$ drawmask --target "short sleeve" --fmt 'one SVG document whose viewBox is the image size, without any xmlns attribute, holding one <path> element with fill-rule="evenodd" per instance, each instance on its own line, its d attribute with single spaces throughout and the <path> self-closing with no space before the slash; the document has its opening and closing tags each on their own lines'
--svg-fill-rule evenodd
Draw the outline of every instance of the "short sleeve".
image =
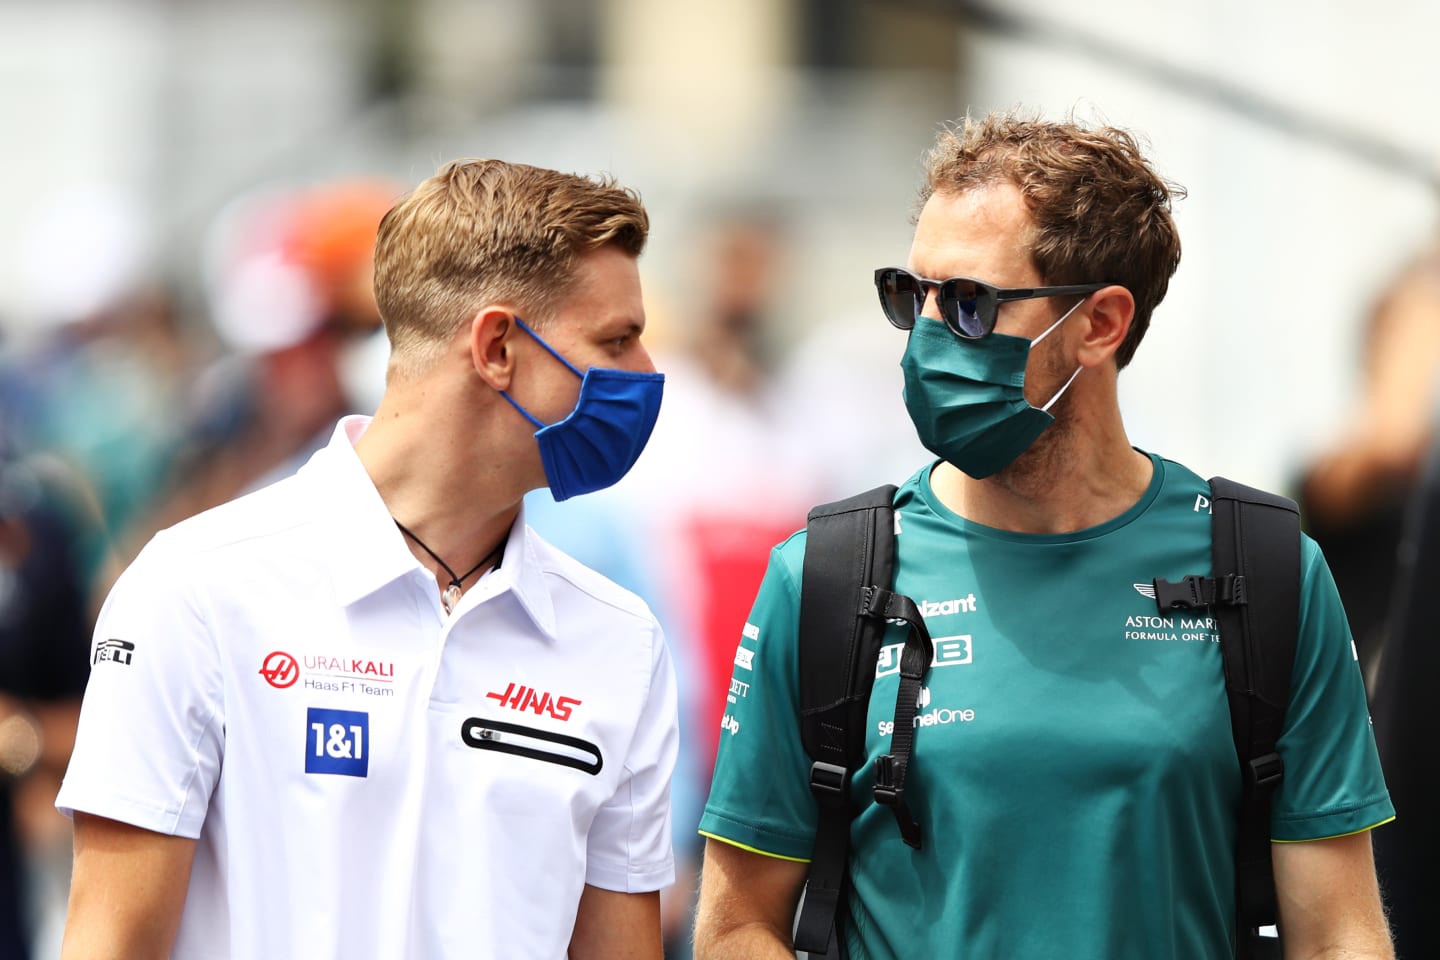
<svg viewBox="0 0 1440 960">
<path fill-rule="evenodd" d="M 85 812 L 167 834 L 198 838 L 221 767 L 224 739 L 223 678 L 214 638 L 198 595 L 202 592 L 189 572 L 198 566 L 176 552 L 161 533 L 114 584 L 98 619 L 91 650 L 91 669 L 84 696 L 75 746 L 56 804 L 63 813 Z"/>
<path fill-rule="evenodd" d="M 673 884 L 675 875 L 672 847 L 670 786 L 675 769 L 679 738 L 675 674 L 662 631 L 656 623 L 652 635 L 648 691 L 640 710 L 637 728 L 625 760 L 624 773 L 615 793 L 593 819 L 587 841 L 586 883 L 608 890 L 630 893 L 655 891 Z"/>
<path fill-rule="evenodd" d="M 790 567 L 791 556 L 803 556 L 803 535 L 797 535 L 772 551 L 769 565 L 738 643 L 710 794 L 700 826 L 701 833 L 762 854 L 804 861 L 812 854 L 817 811 L 808 786 L 809 761 L 801 739 L 797 673 L 797 632 L 799 596 L 795 573 Z"/>
<path fill-rule="evenodd" d="M 1368 829 L 1395 816 L 1384 781 L 1370 720 L 1363 679 L 1339 593 L 1318 546 L 1306 536 L 1303 543 L 1300 625 L 1288 710 L 1278 747 L 1286 772 L 1272 810 L 1272 838 L 1282 841 L 1298 841 L 1337 836 Z"/>
</svg>

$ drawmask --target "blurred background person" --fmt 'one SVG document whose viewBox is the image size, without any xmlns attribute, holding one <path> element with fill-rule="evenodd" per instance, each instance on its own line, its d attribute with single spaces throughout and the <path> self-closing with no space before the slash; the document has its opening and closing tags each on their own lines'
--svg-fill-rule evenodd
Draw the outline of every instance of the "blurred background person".
<svg viewBox="0 0 1440 960">
<path fill-rule="evenodd" d="M 770 546 L 803 525 L 807 510 L 826 489 L 820 464 L 790 428 L 801 418 L 786 410 L 778 382 L 789 345 L 791 242 L 783 212 L 741 208 L 717 212 L 698 229 L 681 283 L 672 285 L 668 339 L 657 345 L 656 366 L 667 371 L 667 396 L 656 430 L 654 452 L 638 465 L 634 480 L 619 494 L 631 500 L 641 521 L 637 536 L 659 560 L 656 573 L 678 632 L 689 645 L 689 661 L 695 673 L 696 747 L 700 767 L 708 774 L 721 733 L 732 663 L 753 593 L 763 575 Z"/>
<path fill-rule="evenodd" d="M 1333 544 L 1358 581 L 1355 592 L 1361 615 L 1374 617 L 1369 660 L 1373 667 L 1373 708 L 1376 736 L 1397 815 L 1393 833 L 1376 837 L 1376 859 L 1400 958 L 1440 956 L 1440 927 L 1433 919 L 1432 872 L 1440 850 L 1440 829 L 1432 815 L 1440 806 L 1440 776 L 1433 761 L 1440 724 L 1433 707 L 1433 691 L 1440 674 L 1440 649 L 1435 642 L 1434 594 L 1440 579 L 1440 243 L 1435 243 L 1413 262 L 1382 298 L 1381 307 L 1367 330 L 1377 341 L 1370 352 L 1366 380 L 1372 400 L 1360 404 L 1372 414 L 1369 437 L 1357 438 L 1323 464 L 1331 471 L 1330 483 L 1341 490 L 1347 474 L 1352 487 L 1339 506 L 1352 506 L 1351 537 Z"/>
<path fill-rule="evenodd" d="M 1436 241 L 1389 283 L 1360 330 L 1361 384 L 1347 418 L 1338 423 L 1331 445 L 1313 461 L 1300 479 L 1298 493 L 1306 530 L 1322 547 L 1341 591 L 1360 658 L 1372 683 L 1387 640 L 1391 605 L 1396 593 L 1397 553 L 1425 457 L 1435 441 L 1440 385 L 1440 241 Z"/>
<path fill-rule="evenodd" d="M 1435 644 L 1433 601 L 1435 585 L 1440 582 L 1440 444 L 1433 445 L 1422 481 L 1416 489 L 1401 546 L 1397 585 L 1385 655 L 1379 667 L 1374 702 L 1375 731 L 1396 811 L 1407 813 L 1396 831 L 1376 840 L 1376 858 L 1399 957 L 1440 956 L 1440 927 L 1433 918 L 1433 868 L 1440 851 L 1440 830 L 1431 814 L 1440 807 L 1440 774 L 1434 762 L 1434 746 L 1440 735 L 1440 721 L 1432 705 L 1435 680 L 1440 676 L 1440 647 Z"/>
<path fill-rule="evenodd" d="M 25 960 L 32 944 L 56 944 L 52 903 L 64 894 L 70 851 L 68 826 L 53 808 L 53 799 L 68 760 L 87 674 L 91 622 L 82 559 L 85 510 L 65 501 L 65 485 L 55 482 L 59 466 L 21 460 L 0 432 L 0 959 Z"/>
<path fill-rule="evenodd" d="M 1440 7 L 1387 0 L 1319 15 L 1301 3 L 1172 5 L 1141 17 L 1119 0 L 1070 7 L 1045 0 L 741 0 L 683 5 L 661 0 L 389 0 L 174 4 L 156 0 L 86 0 L 66 4 L 0 4 L 0 55 L 13 82 L 0 89 L 0 113 L 11 144 L 0 179 L 0 418 L 28 450 L 63 464 L 65 498 L 88 511 L 78 549 L 92 599 L 109 569 L 152 529 L 282 471 L 324 409 L 373 410 L 384 362 L 375 336 L 265 337 L 297 302 L 326 300 L 289 245 L 241 284 L 223 241 L 270 199 L 283 222 L 313 186 L 408 181 L 442 157 L 495 155 L 558 169 L 605 170 L 640 186 L 656 228 L 642 271 L 654 332 L 698 379 L 694 410 L 718 396 L 724 419 L 782 439 L 776 461 L 737 445 L 733 462 L 750 464 L 733 488 L 704 479 L 743 514 L 756 486 L 788 501 L 817 456 L 829 460 L 807 496 L 819 500 L 896 479 L 893 464 L 919 462 L 910 432 L 879 428 L 901 416 L 899 350 L 877 321 L 869 273 L 910 240 L 902 208 L 919 162 L 913 130 L 1020 102 L 1150 131 L 1161 161 L 1197 198 L 1176 214 L 1196 251 L 1146 340 L 1155 360 L 1120 388 L 1134 440 L 1274 489 L 1297 477 L 1353 412 L 1357 319 L 1368 314 L 1377 282 L 1434 233 L 1440 125 L 1424 124 L 1440 74 L 1430 38 L 1440 32 Z M 663 584 L 692 579 L 701 559 L 722 557 L 720 533 L 698 526 L 689 559 L 666 568 L 641 503 L 635 524 L 586 526 L 568 516 L 546 534 L 584 536 L 609 556 L 613 578 L 645 595 L 676 636 L 678 661 L 706 623 L 745 615 Z M 758 275 L 768 309 L 761 343 L 725 354 L 744 337 L 698 342 L 700 306 L 713 299 L 697 264 L 719 255 L 721 207 L 781 226 L 779 239 L 738 245 L 780 252 Z M 696 769 L 706 764 L 730 691 L 713 687 L 697 658 L 691 703 L 720 716 L 690 722 Z M 701 415 L 676 432 L 721 476 L 731 432 Z M 712 379 L 759 369 L 761 404 Z M 760 524 L 785 522 L 747 512 L 736 547 Z M 750 560 L 739 559 L 720 573 L 739 584 Z"/>
<path fill-rule="evenodd" d="M 84 684 L 96 604 L 94 586 L 111 566 L 115 536 L 143 510 L 167 467 L 176 425 L 171 416 L 189 352 L 178 326 L 174 298 L 156 265 L 152 217 L 132 196 L 88 184 L 71 186 L 50 199 L 24 233 L 27 243 L 17 260 L 32 319 L 27 325 L 0 322 L 0 756 L 0 957 L 21 943 L 37 957 L 56 953 L 70 864 L 70 827 L 54 812 L 53 799 L 70 752 Z"/>
<path fill-rule="evenodd" d="M 156 530 L 290 474 L 327 441 L 333 422 L 348 412 L 370 412 L 383 384 L 383 366 L 373 372 L 369 392 L 347 381 L 346 360 L 382 334 L 373 292 L 373 249 L 379 221 L 403 191 L 385 180 L 353 179 L 294 189 L 263 190 L 234 201 L 210 229 L 208 259 L 208 304 L 224 353 L 197 376 L 188 399 L 189 418 L 177 443 L 174 467 L 143 529 L 131 531 L 130 542 L 142 542 Z"/>
<path fill-rule="evenodd" d="M 67 189 L 45 206 L 27 232 L 22 259 L 33 319 L 26 325 L 0 324 L 0 432 L 7 433 L 13 456 L 39 455 L 56 468 L 50 479 L 63 483 L 72 502 L 84 505 L 95 522 L 83 528 L 77 556 L 86 586 L 109 564 L 112 540 L 145 509 L 169 466 L 179 425 L 175 413 L 194 356 L 180 324 L 174 293 L 157 262 L 154 218 L 134 198 L 113 190 L 87 186 Z"/>
<path fill-rule="evenodd" d="M 795 419 L 783 407 L 779 373 L 786 360 L 786 277 L 792 263 L 788 226 L 783 209 L 743 203 L 711 209 L 684 239 L 685 256 L 654 312 L 654 362 L 667 377 L 664 403 L 648 448 L 624 483 L 586 500 L 556 504 L 545 490 L 531 494 L 530 521 L 547 539 L 646 597 L 661 618 L 674 651 L 681 693 L 682 755 L 673 787 L 677 884 L 664 895 L 667 958 L 688 957 L 691 920 L 701 848 L 697 825 L 729 699 L 737 696 L 728 679 L 748 608 L 773 543 L 802 526 L 808 508 L 825 487 L 817 463 L 806 459 L 808 447 L 787 431 Z"/>
</svg>

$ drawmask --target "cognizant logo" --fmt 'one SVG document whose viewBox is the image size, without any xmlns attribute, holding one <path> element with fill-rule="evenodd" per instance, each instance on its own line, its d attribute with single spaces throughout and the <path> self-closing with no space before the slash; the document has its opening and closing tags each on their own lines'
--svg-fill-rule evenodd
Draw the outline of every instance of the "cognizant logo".
<svg viewBox="0 0 1440 960">
<path fill-rule="evenodd" d="M 971 593 L 967 597 L 937 601 L 920 600 L 917 605 L 922 617 L 928 618 L 937 616 L 976 612 L 976 602 L 975 594 Z"/>
</svg>

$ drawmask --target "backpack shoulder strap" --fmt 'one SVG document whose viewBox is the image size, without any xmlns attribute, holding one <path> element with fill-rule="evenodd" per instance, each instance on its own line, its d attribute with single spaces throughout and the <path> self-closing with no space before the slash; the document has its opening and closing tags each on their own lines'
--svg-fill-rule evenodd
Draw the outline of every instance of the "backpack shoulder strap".
<svg viewBox="0 0 1440 960">
<path fill-rule="evenodd" d="M 1276 746 L 1283 728 L 1298 634 L 1300 582 L 1300 529 L 1298 509 L 1294 501 L 1219 477 L 1211 478 L 1212 576 L 1188 575 L 1178 582 L 1154 580 L 1156 604 L 1163 616 L 1177 609 L 1209 608 L 1218 626 L 1232 733 L 1243 782 L 1236 849 L 1237 960 L 1264 960 L 1281 956 L 1278 939 L 1260 935 L 1261 928 L 1276 924 L 1277 912 L 1270 847 L 1270 801 L 1285 772 Z"/>
<path fill-rule="evenodd" d="M 810 785 L 819 807 L 816 840 L 795 937 L 795 948 L 823 956 L 829 948 L 843 885 L 853 811 L 847 796 L 851 771 L 864 760 L 864 726 L 885 622 L 860 614 L 875 587 L 888 589 L 893 579 L 894 553 L 893 485 L 885 485 L 848 499 L 818 506 L 809 512 L 802 578 L 798 651 L 802 741 L 811 760 Z"/>
<path fill-rule="evenodd" d="M 1212 478 L 1212 573 L 1218 582 L 1234 577 L 1234 602 L 1216 604 L 1211 608 L 1218 623 L 1234 740 L 1244 783 L 1237 844 L 1237 958 L 1260 957 L 1279 948 L 1276 940 L 1260 937 L 1260 927 L 1275 924 L 1277 913 L 1270 847 L 1270 801 L 1285 772 L 1276 746 L 1284 723 L 1298 633 L 1300 586 L 1300 527 L 1298 509 L 1293 501 L 1219 477 Z"/>
</svg>

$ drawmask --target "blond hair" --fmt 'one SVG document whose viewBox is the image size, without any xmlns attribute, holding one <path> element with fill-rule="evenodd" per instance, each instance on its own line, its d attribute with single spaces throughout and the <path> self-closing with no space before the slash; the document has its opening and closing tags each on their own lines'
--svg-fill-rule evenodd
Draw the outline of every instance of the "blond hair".
<svg viewBox="0 0 1440 960">
<path fill-rule="evenodd" d="M 1122 369 L 1132 357 L 1180 261 L 1181 245 L 1170 211 L 1172 198 L 1184 197 L 1184 188 L 1163 179 L 1150 167 L 1135 138 L 1125 130 L 1108 126 L 1089 129 L 1077 121 L 1053 122 L 1010 114 L 991 114 L 979 120 L 968 118 L 942 131 L 926 159 L 927 180 L 920 193 L 921 205 L 933 194 L 959 193 L 998 182 L 1013 183 L 1022 193 L 1033 222 L 1030 256 L 1044 284 L 1114 283 L 1127 287 L 1135 298 L 1136 310 L 1130 329 L 1116 353 L 1117 366 Z"/>
<path fill-rule="evenodd" d="M 392 368 L 415 371 L 430 364 L 479 308 L 489 303 L 507 303 L 533 325 L 544 325 L 573 282 L 576 257 L 611 243 L 632 256 L 641 254 L 648 236 L 649 218 L 637 194 L 607 178 L 593 178 L 489 159 L 463 159 L 448 163 L 394 206 L 380 223 L 375 251 L 375 295 L 392 345 Z"/>
</svg>

